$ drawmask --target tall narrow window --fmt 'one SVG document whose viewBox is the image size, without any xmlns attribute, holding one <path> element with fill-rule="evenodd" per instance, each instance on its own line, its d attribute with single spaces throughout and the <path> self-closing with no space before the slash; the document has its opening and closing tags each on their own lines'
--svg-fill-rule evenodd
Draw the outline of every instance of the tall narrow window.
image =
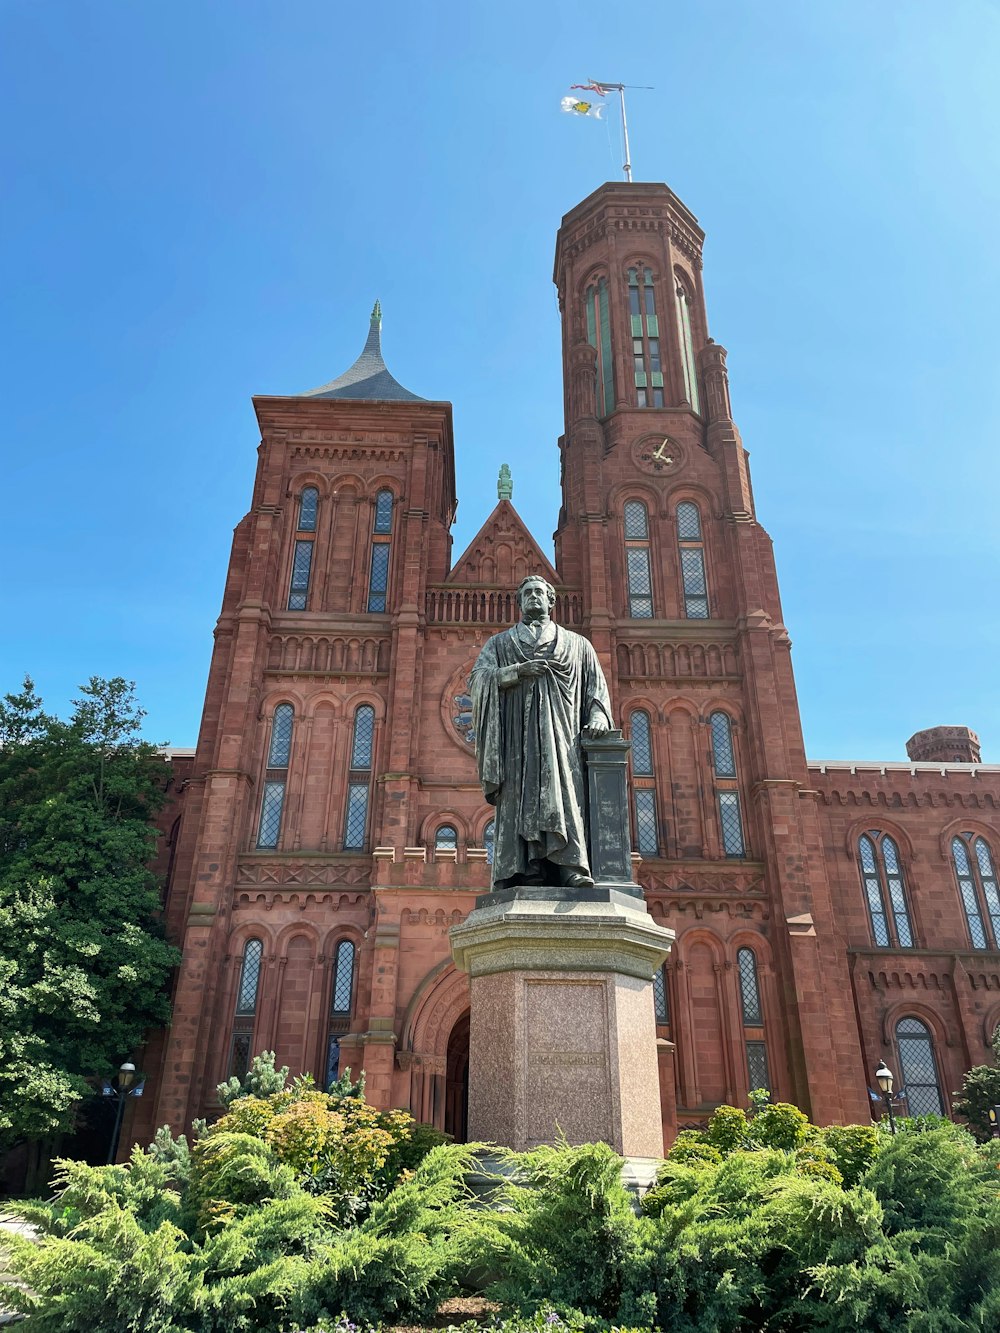
<svg viewBox="0 0 1000 1333">
<path fill-rule="evenodd" d="M 731 722 L 727 714 L 721 711 L 712 713 L 709 719 L 711 734 L 713 768 L 722 845 L 726 857 L 744 857 L 746 852 L 741 813 Z"/>
<path fill-rule="evenodd" d="M 597 354 L 596 395 L 596 415 L 601 418 L 610 414 L 615 408 L 613 365 L 610 326 L 608 287 L 606 278 L 602 277 L 586 289 L 587 338 Z"/>
<path fill-rule="evenodd" d="M 314 487 L 304 487 L 300 495 L 299 502 L 298 532 L 315 532 L 317 527 L 318 507 L 318 490 Z"/>
<path fill-rule="evenodd" d="M 988 845 L 984 839 L 968 831 L 952 839 L 952 854 L 964 910 L 973 947 L 979 949 L 995 948 L 1000 940 L 1000 899 L 993 859 Z"/>
<path fill-rule="evenodd" d="M 290 704 L 280 704 L 274 710 L 261 805 L 257 842 L 258 848 L 277 848 L 279 843 L 291 750 L 294 710 Z"/>
<path fill-rule="evenodd" d="M 260 939 L 250 939 L 245 945 L 241 965 L 228 1063 L 228 1076 L 242 1079 L 246 1074 L 250 1064 L 253 1034 L 256 1014 L 263 949 Z"/>
<path fill-rule="evenodd" d="M 386 612 L 387 601 L 393 510 L 393 496 L 390 490 L 381 490 L 376 497 L 373 525 L 370 576 L 367 608 L 368 612 Z"/>
<path fill-rule="evenodd" d="M 354 943 L 345 939 L 337 944 L 334 954 L 326 1065 L 324 1086 L 328 1088 L 338 1079 L 340 1071 L 340 1045 L 343 1035 L 347 1032 L 353 1005 L 355 959 L 356 952 Z"/>
<path fill-rule="evenodd" d="M 900 859 L 897 845 L 890 835 L 874 830 L 870 830 L 859 838 L 859 865 L 875 943 L 879 947 L 913 948 L 913 939 Z"/>
<path fill-rule="evenodd" d="M 458 840 L 456 829 L 452 826 L 447 824 L 439 827 L 436 832 L 434 845 L 436 849 L 448 849 L 457 848 Z"/>
<path fill-rule="evenodd" d="M 305 610 L 307 607 L 314 543 L 312 539 L 295 541 L 293 563 L 288 602 L 288 610 Z"/>
<path fill-rule="evenodd" d="M 750 1091 L 762 1088 L 770 1090 L 770 1079 L 768 1067 L 766 1044 L 763 1031 L 764 1024 L 756 957 L 752 948 L 744 947 L 737 950 L 737 967 Z"/>
<path fill-rule="evenodd" d="M 694 411 L 700 413 L 700 403 L 694 347 L 689 294 L 683 284 L 679 280 L 676 285 L 676 293 L 678 324 L 678 331 L 681 353 L 685 399 L 693 407 Z"/>
<path fill-rule="evenodd" d="M 483 835 L 483 844 L 487 854 L 487 864 L 492 865 L 494 858 L 495 832 L 495 820 L 491 819 L 484 828 Z"/>
<path fill-rule="evenodd" d="M 636 710 L 630 714 L 630 730 L 636 848 L 639 852 L 648 856 L 659 856 L 659 849 L 651 730 L 649 714 L 643 710 Z"/>
<path fill-rule="evenodd" d="M 686 618 L 705 619 L 709 617 L 703 538 L 698 506 L 690 501 L 678 504 L 676 512 L 679 555 Z"/>
<path fill-rule="evenodd" d="M 653 974 L 654 1017 L 657 1025 L 666 1025 L 670 1023 L 669 1004 L 665 968 L 661 965 Z"/>
<path fill-rule="evenodd" d="M 625 545 L 626 571 L 630 618 L 653 618 L 653 610 L 648 513 L 645 504 L 640 501 L 630 500 L 625 503 L 623 510 L 623 521 Z"/>
<path fill-rule="evenodd" d="M 374 709 L 369 705 L 362 705 L 356 711 L 354 719 L 343 846 L 344 850 L 364 850 L 366 843 L 374 735 Z"/>
<path fill-rule="evenodd" d="M 924 1022 L 912 1017 L 900 1019 L 896 1026 L 896 1040 L 899 1053 L 902 1089 L 906 1096 L 906 1106 L 909 1115 L 944 1114 L 944 1106 L 931 1035 Z"/>
<path fill-rule="evenodd" d="M 659 331 L 652 271 L 649 267 L 628 268 L 628 280 L 634 380 L 637 406 L 662 408 L 664 404 L 663 379 Z"/>
</svg>

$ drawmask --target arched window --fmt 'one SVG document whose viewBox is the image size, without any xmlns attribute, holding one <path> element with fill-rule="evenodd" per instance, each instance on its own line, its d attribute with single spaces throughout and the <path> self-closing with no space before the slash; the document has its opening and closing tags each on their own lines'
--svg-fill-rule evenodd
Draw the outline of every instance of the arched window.
<svg viewBox="0 0 1000 1333">
<path fill-rule="evenodd" d="M 355 712 L 353 729 L 343 847 L 345 851 L 365 849 L 373 753 L 375 716 L 373 706 L 361 704 Z"/>
<path fill-rule="evenodd" d="M 344 939 L 337 944 L 334 953 L 325 1078 L 324 1087 L 329 1088 L 339 1078 L 340 1050 L 341 1037 L 347 1032 L 353 1007 L 354 981 L 356 948 L 352 941 Z"/>
<path fill-rule="evenodd" d="M 993 859 L 988 845 L 983 838 L 967 832 L 952 838 L 952 856 L 973 947 L 979 949 L 997 948 L 1000 941 L 1000 899 Z"/>
<path fill-rule="evenodd" d="M 666 1025 L 670 1024 L 669 1003 L 665 967 L 661 965 L 653 974 L 653 992 L 655 1021 L 657 1025 Z"/>
<path fill-rule="evenodd" d="M 288 610 L 307 610 L 314 542 L 312 538 L 295 540 L 288 604 Z"/>
<path fill-rule="evenodd" d="M 879 947 L 913 948 L 913 939 L 898 848 L 891 836 L 875 830 L 870 830 L 859 838 L 859 865 L 875 943 Z"/>
<path fill-rule="evenodd" d="M 895 1029 L 902 1083 L 901 1092 L 905 1092 L 906 1108 L 910 1116 L 932 1114 L 941 1115 L 945 1113 L 931 1035 L 924 1022 L 908 1016 L 898 1021 Z"/>
<path fill-rule="evenodd" d="M 700 413 L 700 402 L 692 327 L 690 297 L 682 282 L 677 280 L 675 289 L 678 324 L 678 332 L 681 354 L 685 400 L 691 405 L 695 412 Z"/>
<path fill-rule="evenodd" d="M 690 501 L 678 504 L 676 512 L 679 559 L 682 581 L 685 617 L 695 619 L 708 619 L 709 609 L 702 530 L 698 506 Z"/>
<path fill-rule="evenodd" d="M 632 267 L 627 270 L 628 281 L 634 378 L 637 406 L 662 408 L 664 404 L 663 379 L 659 332 L 652 270 L 647 267 Z"/>
<path fill-rule="evenodd" d="M 601 418 L 610 414 L 615 406 L 613 366 L 609 310 L 608 284 L 605 277 L 600 277 L 586 289 L 586 307 L 587 337 L 591 346 L 595 348 L 597 354 L 596 395 L 596 415 Z"/>
<path fill-rule="evenodd" d="M 250 939 L 245 945 L 242 959 L 231 1040 L 227 1076 L 242 1079 L 249 1068 L 258 997 L 263 948 L 262 942 L 258 939 Z"/>
<path fill-rule="evenodd" d="M 764 1024 L 756 955 L 750 947 L 742 947 L 737 952 L 737 965 L 742 1017 L 750 1090 L 771 1089 L 768 1065 L 766 1043 L 763 1032 Z"/>
<path fill-rule="evenodd" d="M 631 618 L 653 618 L 648 511 L 645 504 L 637 500 L 625 501 L 623 512 L 623 523 L 629 608 L 628 613 Z"/>
<path fill-rule="evenodd" d="M 643 710 L 635 710 L 630 715 L 630 732 L 633 785 L 633 802 L 635 825 L 635 844 L 638 851 L 646 856 L 659 856 L 659 850 L 652 742 L 649 714 Z"/>
<path fill-rule="evenodd" d="M 742 857 L 747 855 L 741 815 L 740 800 L 730 718 L 722 710 L 711 713 L 709 720 L 711 733 L 713 770 L 715 780 L 716 798 L 723 851 L 727 857 Z"/>
<path fill-rule="evenodd" d="M 385 612 L 387 608 L 388 577 L 390 561 L 393 512 L 393 496 L 391 491 L 385 489 L 379 491 L 376 497 L 372 534 L 371 562 L 367 608 L 368 612 Z"/>
<path fill-rule="evenodd" d="M 487 853 L 487 864 L 492 866 L 494 858 L 495 828 L 495 820 L 491 819 L 484 828 L 483 835 L 483 844 Z"/>
<path fill-rule="evenodd" d="M 436 849 L 450 849 L 457 848 L 458 844 L 458 838 L 456 829 L 450 825 L 446 824 L 439 827 L 436 832 L 434 845 Z"/>
<path fill-rule="evenodd" d="M 302 489 L 299 500 L 298 527 L 298 532 L 315 532 L 317 527 L 319 493 L 316 487 L 309 486 Z"/>
<path fill-rule="evenodd" d="M 260 812 L 257 842 L 257 848 L 277 848 L 279 844 L 291 749 L 294 711 L 290 704 L 280 704 L 274 709 Z"/>
</svg>

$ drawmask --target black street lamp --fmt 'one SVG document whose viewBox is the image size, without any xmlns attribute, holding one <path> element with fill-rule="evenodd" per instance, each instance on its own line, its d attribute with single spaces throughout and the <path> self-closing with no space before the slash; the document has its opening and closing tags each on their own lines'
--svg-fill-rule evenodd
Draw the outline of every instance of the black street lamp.
<svg viewBox="0 0 1000 1333">
<path fill-rule="evenodd" d="M 888 1112 L 891 1134 L 896 1135 L 896 1127 L 892 1105 L 892 1093 L 894 1077 L 891 1071 L 886 1065 L 883 1059 L 875 1072 L 875 1076 L 883 1096 Z"/>
<path fill-rule="evenodd" d="M 124 1112 L 125 1101 L 135 1077 L 136 1069 L 133 1063 L 126 1061 L 119 1069 L 116 1089 L 113 1085 L 106 1085 L 108 1090 L 107 1095 L 113 1095 L 117 1097 L 117 1106 L 114 1127 L 107 1159 L 107 1164 L 113 1164 L 116 1159 Z"/>
</svg>

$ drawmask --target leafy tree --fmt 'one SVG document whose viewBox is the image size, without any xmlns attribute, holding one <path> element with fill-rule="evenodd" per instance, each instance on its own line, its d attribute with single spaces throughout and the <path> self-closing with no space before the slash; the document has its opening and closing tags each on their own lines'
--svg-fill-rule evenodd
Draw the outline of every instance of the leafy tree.
<svg viewBox="0 0 1000 1333">
<path fill-rule="evenodd" d="M 955 1112 L 963 1117 L 968 1122 L 970 1130 L 981 1143 L 992 1137 L 993 1132 L 988 1113 L 993 1106 L 1000 1106 L 1000 1025 L 994 1031 L 991 1043 L 997 1064 L 976 1066 L 965 1074 L 961 1091 L 954 1105 Z"/>
<path fill-rule="evenodd" d="M 73 1128 L 76 1105 L 92 1092 L 95 1079 L 109 1075 L 142 1042 L 146 1029 L 164 1024 L 168 1016 L 166 981 L 180 955 L 162 939 L 157 881 L 149 869 L 157 836 L 150 820 L 164 800 L 166 769 L 157 749 L 138 737 L 143 715 L 129 682 L 94 678 L 82 688 L 67 722 L 46 713 L 30 679 L 0 702 L 0 1150 L 22 1141 L 38 1141 Z"/>
</svg>

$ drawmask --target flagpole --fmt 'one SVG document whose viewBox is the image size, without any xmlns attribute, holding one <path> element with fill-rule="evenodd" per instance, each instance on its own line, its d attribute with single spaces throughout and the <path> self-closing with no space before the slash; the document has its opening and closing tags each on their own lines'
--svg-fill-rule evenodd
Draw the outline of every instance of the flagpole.
<svg viewBox="0 0 1000 1333">
<path fill-rule="evenodd" d="M 601 88 L 619 92 L 621 106 L 625 161 L 622 166 L 627 183 L 632 183 L 632 173 L 624 93 L 625 85 L 618 83 L 611 83 L 594 79 L 595 84 Z"/>
</svg>

